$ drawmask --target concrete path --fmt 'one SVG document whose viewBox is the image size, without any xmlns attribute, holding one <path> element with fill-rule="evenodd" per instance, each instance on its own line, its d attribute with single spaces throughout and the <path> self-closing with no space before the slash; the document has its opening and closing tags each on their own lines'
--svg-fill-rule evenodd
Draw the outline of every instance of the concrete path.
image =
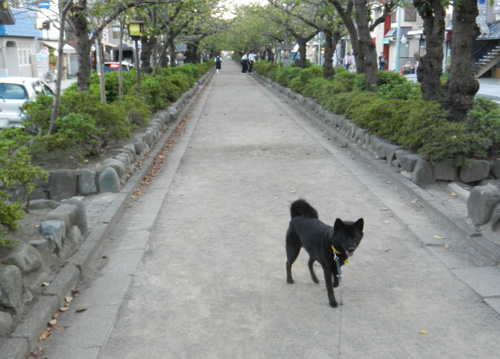
<svg viewBox="0 0 500 359">
<path fill-rule="evenodd" d="M 243 358 L 496 358 L 499 350 L 500 317 L 457 273 L 482 281 L 481 276 L 473 277 L 478 268 L 497 268 L 461 241 L 456 234 L 427 214 L 421 205 L 368 164 L 334 142 L 326 132 L 251 75 L 243 75 L 233 62 L 223 61 L 221 74 L 215 75 L 190 112 L 184 133 L 168 153 L 164 170 L 136 201 L 132 201 L 83 282 L 69 310 L 58 317 L 59 330 L 54 330 L 50 340 L 40 342 L 43 355 L 50 359 Z M 317 208 L 321 220 L 331 223 L 338 217 L 348 220 L 365 219 L 365 236 L 351 262 L 343 268 L 343 305 L 336 309 L 329 308 L 324 282 L 313 284 L 307 271 L 307 257 L 303 252 L 293 267 L 295 285 L 286 284 L 284 238 L 289 219 L 289 204 L 301 196 Z M 497 289 L 494 283 L 483 283 L 494 294 Z"/>
</svg>

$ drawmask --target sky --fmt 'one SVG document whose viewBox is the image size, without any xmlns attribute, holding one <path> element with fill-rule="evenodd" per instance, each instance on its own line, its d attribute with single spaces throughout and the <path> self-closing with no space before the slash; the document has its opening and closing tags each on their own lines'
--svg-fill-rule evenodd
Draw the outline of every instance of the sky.
<svg viewBox="0 0 500 359">
<path fill-rule="evenodd" d="M 247 5 L 252 3 L 265 4 L 267 3 L 267 0 L 226 0 L 224 1 L 230 8 L 232 4 L 234 6 L 243 5 Z M 227 14 L 225 17 L 229 18 L 234 17 L 231 15 Z"/>
</svg>

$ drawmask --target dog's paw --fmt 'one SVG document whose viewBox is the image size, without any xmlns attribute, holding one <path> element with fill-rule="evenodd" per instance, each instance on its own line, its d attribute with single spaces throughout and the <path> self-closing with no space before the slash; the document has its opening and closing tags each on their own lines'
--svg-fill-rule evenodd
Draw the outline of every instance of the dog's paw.
<svg viewBox="0 0 500 359">
<path fill-rule="evenodd" d="M 338 307 L 338 303 L 335 301 L 330 301 L 330 305 L 333 309 L 334 308 Z"/>
<path fill-rule="evenodd" d="M 312 278 L 313 282 L 317 284 L 319 283 L 319 280 L 316 278 Z"/>
<path fill-rule="evenodd" d="M 294 284 L 294 280 L 290 278 L 288 280 L 287 278 L 287 283 L 290 284 Z"/>
</svg>

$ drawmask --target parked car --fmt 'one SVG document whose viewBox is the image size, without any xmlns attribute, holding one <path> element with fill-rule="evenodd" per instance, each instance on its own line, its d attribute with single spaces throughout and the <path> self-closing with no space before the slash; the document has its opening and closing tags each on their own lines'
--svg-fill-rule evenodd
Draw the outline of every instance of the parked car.
<svg viewBox="0 0 500 359">
<path fill-rule="evenodd" d="M 0 128 L 17 127 L 21 126 L 23 119 L 19 108 L 27 101 L 34 101 L 39 94 L 43 94 L 51 96 L 54 94 L 52 90 L 47 83 L 37 78 L 21 77 L 0 77 Z"/>
<path fill-rule="evenodd" d="M 103 72 L 106 73 L 115 71 L 119 71 L 120 63 L 118 62 L 105 62 Z M 129 71 L 132 67 L 132 65 L 130 63 L 126 62 L 122 62 L 122 71 L 124 72 Z"/>
</svg>

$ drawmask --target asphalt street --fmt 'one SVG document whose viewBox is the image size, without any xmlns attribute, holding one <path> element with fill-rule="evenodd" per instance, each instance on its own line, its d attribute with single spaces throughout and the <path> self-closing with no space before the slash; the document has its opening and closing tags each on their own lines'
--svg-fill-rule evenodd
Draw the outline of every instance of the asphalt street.
<svg viewBox="0 0 500 359">
<path fill-rule="evenodd" d="M 242 75 L 234 62 L 225 60 L 220 74 L 214 75 L 188 114 L 184 132 L 169 152 L 162 172 L 137 200 L 132 200 L 81 284 L 69 311 L 60 314 L 58 321 L 59 330 L 53 330 L 51 339 L 38 343 L 48 359 L 233 358 L 497 358 L 499 349 L 500 317 L 462 278 L 491 263 L 461 241 L 452 230 L 439 221 L 384 175 L 334 140 L 319 126 L 305 117 L 299 110 L 252 75 Z M 295 284 L 286 284 L 284 239 L 289 219 L 289 204 L 297 198 L 305 198 L 318 210 L 320 219 L 332 225 L 337 217 L 347 220 L 365 219 L 365 237 L 349 264 L 343 267 L 343 304 L 335 309 L 329 307 L 321 269 L 316 267 L 320 284 L 311 282 L 307 267 L 307 255 L 302 252 L 293 268 Z M 451 244 L 451 249 L 443 245 L 443 237 Z"/>
</svg>

